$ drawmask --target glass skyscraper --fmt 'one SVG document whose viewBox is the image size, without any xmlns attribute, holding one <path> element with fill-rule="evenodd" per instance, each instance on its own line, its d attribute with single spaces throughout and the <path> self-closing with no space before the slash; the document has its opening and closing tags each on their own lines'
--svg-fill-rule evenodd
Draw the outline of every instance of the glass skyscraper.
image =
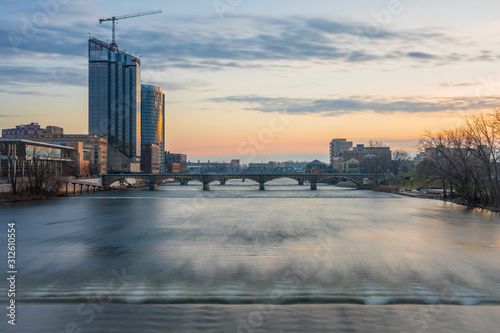
<svg viewBox="0 0 500 333">
<path fill-rule="evenodd" d="M 140 156 L 141 146 L 141 80 L 140 59 L 119 50 L 116 44 L 108 44 L 94 38 L 89 38 L 89 134 L 102 136 L 108 138 L 108 143 L 128 158 L 133 159 Z"/>
<path fill-rule="evenodd" d="M 142 133 L 141 137 L 142 144 L 151 144 L 158 145 L 160 149 L 162 170 L 163 173 L 164 171 L 163 165 L 165 145 L 165 130 L 164 126 L 165 108 L 165 95 L 164 95 L 161 87 L 150 85 L 141 85 L 141 117 Z"/>
</svg>

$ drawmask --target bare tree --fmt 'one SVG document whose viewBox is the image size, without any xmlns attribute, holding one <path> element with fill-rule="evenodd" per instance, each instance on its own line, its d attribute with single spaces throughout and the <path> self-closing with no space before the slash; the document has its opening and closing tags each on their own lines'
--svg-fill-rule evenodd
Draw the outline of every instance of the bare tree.
<svg viewBox="0 0 500 333">
<path fill-rule="evenodd" d="M 62 162 L 58 161 L 55 150 L 51 149 L 46 149 L 38 147 L 33 147 L 30 158 L 26 160 L 26 172 L 28 188 L 26 189 L 33 194 L 37 194 L 47 192 L 54 193 L 58 192 L 63 182 L 62 175 Z"/>
<path fill-rule="evenodd" d="M 426 157 L 416 165 L 416 171 L 419 175 L 423 175 L 427 177 L 432 176 L 438 176 L 437 171 L 438 169 L 436 164 L 434 160 L 430 158 Z"/>
<path fill-rule="evenodd" d="M 475 157 L 477 172 L 483 172 L 477 176 L 483 180 L 487 180 L 486 188 L 479 192 L 483 201 L 486 199 L 489 203 L 495 207 L 500 207 L 500 189 L 498 164 L 500 163 L 500 156 L 499 152 L 500 148 L 500 110 L 496 109 L 493 114 L 485 115 L 483 114 L 466 118 L 466 126 L 467 136 L 472 140 L 473 148 L 469 151 Z"/>
<path fill-rule="evenodd" d="M 25 186 L 24 177 L 24 153 L 21 148 L 20 143 L 16 142 L 3 142 L 1 148 L 4 152 L 5 156 L 7 157 L 6 161 L 7 173 L 8 178 L 11 184 L 12 193 L 15 195 L 16 194 L 23 191 Z"/>
<path fill-rule="evenodd" d="M 88 170 L 88 174 L 91 175 L 99 175 L 101 172 L 101 165 L 97 163 L 91 163 L 93 164 L 89 164 Z"/>
<path fill-rule="evenodd" d="M 392 158 L 391 162 L 390 169 L 392 173 L 395 178 L 402 172 L 408 172 L 409 170 L 410 157 L 408 153 L 408 152 L 401 150 L 397 150 L 393 152 L 392 153 Z"/>
<path fill-rule="evenodd" d="M 369 146 L 365 149 L 369 152 L 361 160 L 361 169 L 365 172 L 373 174 L 375 184 L 378 185 L 380 176 L 385 174 L 385 171 L 389 169 L 391 160 L 390 151 L 385 151 L 381 148 L 386 146 L 381 141 L 373 140 L 369 140 Z"/>
<path fill-rule="evenodd" d="M 441 178 L 443 182 L 444 195 L 446 191 L 446 183 L 450 184 L 451 194 L 455 188 L 457 192 L 470 206 L 476 206 L 500 208 L 500 185 L 498 165 L 500 161 L 500 110 L 495 110 L 493 114 L 483 114 L 466 118 L 464 125 L 451 129 L 425 133 L 420 140 L 420 146 L 432 153 L 430 157 L 433 161 L 432 167 Z"/>
</svg>

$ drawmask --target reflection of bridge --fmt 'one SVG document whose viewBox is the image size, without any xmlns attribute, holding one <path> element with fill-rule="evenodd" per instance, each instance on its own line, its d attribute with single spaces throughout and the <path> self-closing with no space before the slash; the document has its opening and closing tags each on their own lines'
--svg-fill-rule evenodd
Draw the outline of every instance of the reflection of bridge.
<svg viewBox="0 0 500 333">
<path fill-rule="evenodd" d="M 187 185 L 189 181 L 197 181 L 203 183 L 203 190 L 209 190 L 209 184 L 216 181 L 220 182 L 221 185 L 225 185 L 227 180 L 234 179 L 248 179 L 256 182 L 260 184 L 260 190 L 265 190 L 265 183 L 276 179 L 287 178 L 297 180 L 299 185 L 303 185 L 305 181 L 310 183 L 311 190 L 316 190 L 318 182 L 334 181 L 338 182 L 343 181 L 349 181 L 354 183 L 360 187 L 363 185 L 363 179 L 371 176 L 363 174 L 348 174 L 326 173 L 319 174 L 307 173 L 264 173 L 260 174 L 254 173 L 222 174 L 213 173 L 203 174 L 196 174 L 192 173 L 184 174 L 149 174 L 133 173 L 131 174 L 116 174 L 102 175 L 102 184 L 105 186 L 111 186 L 114 182 L 129 178 L 141 180 L 149 184 L 151 190 L 156 190 L 158 185 L 166 182 L 170 180 L 174 180 L 178 181 L 183 185 Z"/>
</svg>

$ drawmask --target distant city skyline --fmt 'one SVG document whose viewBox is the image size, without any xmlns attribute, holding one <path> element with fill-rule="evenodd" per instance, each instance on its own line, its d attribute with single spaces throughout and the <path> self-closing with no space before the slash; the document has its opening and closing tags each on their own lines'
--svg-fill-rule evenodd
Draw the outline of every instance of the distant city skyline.
<svg viewBox="0 0 500 333">
<path fill-rule="evenodd" d="M 88 34 L 104 41 L 111 39 L 111 22 L 98 23 L 99 18 L 161 9 L 164 13 L 121 21 L 116 27 L 116 39 L 119 49 L 142 58 L 142 83 L 160 86 L 166 95 L 165 125 L 166 151 L 187 154 L 190 161 L 242 159 L 242 163 L 252 162 L 318 159 L 328 163 L 330 140 L 343 137 L 357 145 L 376 138 L 394 149 L 414 150 L 419 135 L 426 129 L 431 130 L 456 125 L 464 115 L 488 111 L 499 105 L 500 74 L 497 69 L 499 43 L 497 37 L 500 26 L 496 14 L 500 4 L 493 1 L 470 2 L 397 0 L 393 1 L 354 0 L 347 3 L 319 0 L 307 5 L 301 1 L 225 0 L 135 3 L 55 0 L 37 2 L 0 0 L 0 47 L 3 57 L 0 80 L 0 128 L 9 128 L 32 122 L 63 127 L 69 133 L 88 133 Z"/>
</svg>

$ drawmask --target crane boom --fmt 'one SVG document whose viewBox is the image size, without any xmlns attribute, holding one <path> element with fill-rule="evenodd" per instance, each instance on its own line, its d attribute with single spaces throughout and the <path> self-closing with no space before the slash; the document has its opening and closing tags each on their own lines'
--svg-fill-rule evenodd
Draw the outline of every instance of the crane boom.
<svg viewBox="0 0 500 333">
<path fill-rule="evenodd" d="M 125 15 L 119 16 L 115 16 L 107 18 L 103 18 L 99 19 L 99 23 L 102 24 L 102 22 L 108 21 L 112 21 L 112 43 L 115 43 L 115 22 L 118 20 L 142 16 L 155 14 L 159 13 L 163 13 L 162 12 L 161 10 L 157 10 L 153 11 L 150 11 L 132 14 Z"/>
</svg>

